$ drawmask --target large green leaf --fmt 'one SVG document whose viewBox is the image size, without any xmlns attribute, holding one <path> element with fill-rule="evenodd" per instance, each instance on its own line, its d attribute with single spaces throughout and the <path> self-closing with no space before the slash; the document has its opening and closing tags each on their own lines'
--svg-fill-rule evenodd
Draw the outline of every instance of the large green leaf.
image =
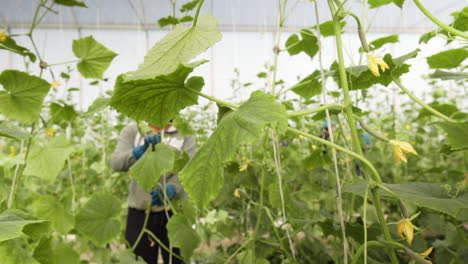
<svg viewBox="0 0 468 264">
<path fill-rule="evenodd" d="M 33 256 L 39 263 L 44 264 L 60 264 L 64 263 L 71 264 L 76 264 L 80 263 L 80 257 L 78 253 L 69 246 L 63 242 L 59 241 L 54 242 L 51 237 L 43 237 L 40 241 L 34 250 Z"/>
<path fill-rule="evenodd" d="M 150 146 L 142 157 L 130 169 L 130 174 L 145 191 L 149 192 L 159 181 L 160 176 L 164 173 L 170 172 L 174 166 L 175 154 L 174 150 L 169 146 L 165 144 L 161 143 L 157 144 L 154 151 L 152 151 Z"/>
<path fill-rule="evenodd" d="M 193 223 L 190 222 L 188 218 L 180 214 L 178 214 L 171 217 L 167 225 L 169 239 L 172 245 L 176 247 L 180 248 L 181 255 L 184 259 L 186 263 L 189 263 L 189 260 L 193 253 L 193 252 L 198 246 L 200 242 L 200 238 L 198 234 L 192 227 Z"/>
<path fill-rule="evenodd" d="M 397 78 L 398 78 L 405 73 L 409 72 L 409 65 L 404 63 L 407 60 L 416 57 L 419 49 L 415 50 L 402 56 L 396 58 L 392 58 L 391 54 L 386 54 L 383 59 L 388 64 L 389 68 L 391 68 L 380 74 L 380 77 L 374 76 L 370 71 L 367 66 L 362 65 L 358 66 L 354 66 L 346 68 L 348 75 L 348 83 L 350 90 L 366 89 L 376 84 L 380 84 L 386 86 L 393 82 L 392 75 Z M 338 65 L 336 62 L 330 67 L 333 72 L 333 79 L 342 87 L 338 69 Z"/>
<path fill-rule="evenodd" d="M 438 126 L 443 129 L 446 134 L 447 132 L 446 138 L 447 144 L 451 146 L 451 150 L 459 150 L 468 149 L 468 122 L 459 123 L 451 122 L 436 122 L 432 123 Z"/>
<path fill-rule="evenodd" d="M 50 108 L 50 113 L 52 116 L 52 121 L 54 122 L 65 121 L 69 122 L 74 120 L 78 115 L 73 106 L 73 105 L 66 104 L 62 105 L 57 103 L 51 103 Z"/>
<path fill-rule="evenodd" d="M 201 208 L 207 205 L 207 203 L 216 197 L 218 192 L 223 185 L 224 179 L 224 162 L 229 161 L 237 149 L 240 145 L 254 140 L 259 136 L 262 129 L 268 124 L 279 125 L 282 127 L 287 125 L 286 119 L 286 112 L 283 105 L 275 101 L 273 96 L 264 93 L 260 91 L 256 91 L 251 95 L 250 99 L 239 107 L 236 111 L 226 114 L 219 124 L 218 127 L 206 142 L 189 162 L 181 172 L 179 176 L 185 190 L 191 199 Z"/>
<path fill-rule="evenodd" d="M 60 201 L 56 197 L 52 196 L 42 196 L 34 200 L 33 207 L 33 212 L 38 218 L 51 221 L 52 225 L 57 232 L 64 235 L 68 233 L 68 231 L 72 229 L 74 225 L 74 218 L 64 207 Z"/>
<path fill-rule="evenodd" d="M 173 72 L 178 68 L 179 64 L 185 64 L 210 47 L 215 43 L 221 40 L 221 33 L 216 30 L 217 21 L 211 15 L 204 15 L 198 19 L 198 24 L 194 27 L 185 27 L 181 25 L 177 25 L 172 31 L 154 45 L 145 57 L 144 62 L 140 65 L 136 71 L 127 73 L 124 78 L 124 81 L 143 79 L 152 79 L 161 75 L 167 75 Z"/>
<path fill-rule="evenodd" d="M 120 220 L 119 222 L 121 208 L 121 204 L 118 198 L 110 194 L 100 193 L 95 193 L 79 212 L 76 217 L 76 229 L 81 233 L 87 237 L 97 245 L 101 246 L 109 242 L 119 235 L 120 229 Z"/>
<path fill-rule="evenodd" d="M 31 252 L 28 250 L 27 245 L 22 239 L 14 239 L 16 240 L 11 240 L 0 243 L 0 260 L 2 264 L 40 264 L 31 256 Z"/>
<path fill-rule="evenodd" d="M 54 180 L 56 176 L 60 171 L 63 167 L 64 163 L 67 158 L 73 151 L 72 145 L 68 142 L 64 136 L 59 136 L 51 139 L 45 146 L 41 146 L 37 145 L 33 147 L 27 160 L 27 164 L 26 168 L 24 172 L 27 175 L 33 175 L 44 179 L 50 181 Z"/>
<path fill-rule="evenodd" d="M 463 221 L 468 221 L 468 191 L 454 198 L 450 196 L 447 190 L 441 186 L 443 184 L 427 183 L 420 183 L 384 184 L 383 185 L 397 195 L 404 201 L 416 204 L 417 206 L 429 208 L 449 215 Z M 345 187 L 343 191 L 354 193 L 358 195 L 363 196 L 367 185 L 367 181 L 359 181 L 359 182 Z M 385 196 L 389 195 L 388 193 L 381 190 L 378 192 Z"/>
<path fill-rule="evenodd" d="M 302 39 L 299 38 L 297 34 L 291 35 L 286 42 L 286 46 L 287 50 L 290 55 L 295 55 L 301 52 L 305 52 L 309 57 L 313 58 L 318 51 L 319 47 L 318 46 L 318 39 L 311 31 L 306 29 L 301 29 L 300 34 Z"/>
<path fill-rule="evenodd" d="M 431 107 L 443 114 L 447 116 L 451 116 L 460 111 L 458 107 L 456 105 L 450 104 L 442 104 L 438 102 L 434 102 L 429 104 L 427 104 Z M 425 117 L 431 116 L 433 115 L 431 112 L 424 108 L 422 108 L 417 118 L 417 119 Z"/>
<path fill-rule="evenodd" d="M 468 49 L 464 48 L 460 48 L 458 49 L 453 49 L 441 52 L 433 55 L 427 58 L 427 64 L 428 62 L 430 68 L 443 68 L 448 69 L 458 67 L 467 57 L 468 59 Z"/>
<path fill-rule="evenodd" d="M 90 36 L 75 40 L 74 39 L 72 48 L 75 56 L 81 59 L 77 66 L 80 73 L 86 78 L 95 78 L 99 79 L 102 78 L 105 71 L 109 66 L 111 62 L 117 54 L 107 48 L 93 38 L 93 36 Z"/>
<path fill-rule="evenodd" d="M 0 242 L 7 240 L 13 239 L 21 236 L 26 226 L 31 225 L 35 225 L 47 222 L 44 220 L 26 220 L 19 216 L 13 213 L 9 212 L 3 212 L 0 216 Z"/>
<path fill-rule="evenodd" d="M 50 88 L 50 84 L 46 81 L 38 77 L 30 75 L 27 73 L 14 70 L 5 70 L 0 75 L 0 83 L 3 87 L 5 91 L 0 90 L 0 113 L 11 119 L 28 122 L 34 122 L 38 118 L 41 111 L 43 101 Z"/>
<path fill-rule="evenodd" d="M 90 107 L 88 109 L 83 115 L 84 117 L 88 117 L 94 115 L 94 114 L 102 111 L 108 107 L 110 103 L 111 99 L 112 98 L 99 97 L 98 98 L 94 100 Z"/>
<path fill-rule="evenodd" d="M 322 83 L 319 81 L 320 77 L 320 73 L 317 69 L 316 71 L 302 80 L 291 88 L 292 91 L 300 96 L 305 99 L 309 99 L 313 96 L 321 94 L 322 90 Z"/>
<path fill-rule="evenodd" d="M 199 92 L 204 84 L 202 77 L 192 77 L 185 83 L 187 77 L 199 63 L 190 65 L 179 65 L 176 71 L 166 75 L 160 75 L 153 79 L 139 80 L 124 82 L 122 74 L 117 78 L 115 88 L 114 94 L 111 100 L 110 105 L 118 111 L 130 117 L 139 121 L 143 120 L 153 124 L 159 127 L 163 127 L 167 124 L 169 120 L 175 117 L 179 111 L 188 106 L 196 104 L 198 100 L 198 95 L 189 90 L 190 88 Z"/>
<path fill-rule="evenodd" d="M 319 26 L 320 32 L 321 35 L 325 37 L 332 36 L 334 36 L 335 35 L 334 24 L 333 20 L 331 20 L 320 24 Z M 341 28 L 343 29 L 346 25 L 346 21 L 341 21 L 340 24 Z M 316 29 L 317 29 L 317 26 L 312 27 Z"/>
<path fill-rule="evenodd" d="M 24 140 L 28 138 L 29 136 L 30 135 L 26 133 L 19 130 L 6 127 L 2 125 L 0 125 L 0 137 L 6 137 L 20 140 Z"/>
<path fill-rule="evenodd" d="M 14 39 L 8 36 L 7 36 L 6 40 L 2 41 L 0 41 L 0 49 L 7 50 L 18 54 L 22 56 L 28 56 L 32 63 L 36 61 L 36 57 L 31 51 L 24 47 L 17 45 Z"/>
</svg>

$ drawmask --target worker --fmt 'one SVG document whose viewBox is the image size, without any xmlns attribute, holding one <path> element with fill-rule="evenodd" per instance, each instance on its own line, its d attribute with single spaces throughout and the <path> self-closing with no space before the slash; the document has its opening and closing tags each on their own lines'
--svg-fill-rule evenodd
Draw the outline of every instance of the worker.
<svg viewBox="0 0 468 264">
<path fill-rule="evenodd" d="M 158 250 L 161 249 L 164 264 L 176 264 L 183 263 L 182 260 L 172 255 L 164 248 L 170 249 L 170 245 L 167 233 L 166 225 L 172 214 L 171 210 L 166 199 L 171 200 L 176 197 L 187 198 L 177 174 L 171 173 L 167 173 L 161 176 L 159 183 L 155 183 L 153 190 L 149 193 L 143 190 L 138 184 L 135 179 L 132 179 L 129 186 L 128 203 L 128 213 L 126 226 L 125 237 L 130 246 L 134 246 L 141 232 L 145 220 L 146 212 L 151 201 L 151 210 L 146 228 L 152 232 L 166 247 L 160 247 L 157 241 L 153 241 L 150 235 L 144 233 L 134 251 L 137 256 L 141 256 L 147 263 L 153 264 L 158 263 Z M 162 129 L 151 124 L 148 125 L 148 130 L 144 135 L 140 135 L 137 125 L 130 125 L 124 128 L 121 132 L 117 146 L 111 157 L 111 167 L 116 171 L 127 171 L 143 156 L 145 152 L 150 151 L 161 141 L 179 152 L 186 152 L 191 158 L 195 152 L 195 138 L 192 136 L 182 136 L 170 122 Z M 172 248 L 173 253 L 180 256 L 180 252 L 178 248 Z"/>
</svg>

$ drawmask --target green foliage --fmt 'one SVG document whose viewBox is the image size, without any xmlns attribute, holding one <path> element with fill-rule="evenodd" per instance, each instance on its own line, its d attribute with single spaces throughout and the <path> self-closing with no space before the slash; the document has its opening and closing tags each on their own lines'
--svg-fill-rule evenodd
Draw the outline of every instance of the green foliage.
<svg viewBox="0 0 468 264">
<path fill-rule="evenodd" d="M 39 242 L 39 243 L 34 250 L 33 256 L 39 263 L 44 264 L 60 264 L 65 263 L 76 264 L 80 263 L 80 258 L 79 254 L 68 245 L 62 242 L 58 241 L 54 242 L 51 237 L 43 237 Z"/>
<path fill-rule="evenodd" d="M 74 120 L 78 115 L 73 106 L 68 104 L 61 105 L 57 103 L 51 103 L 50 106 L 50 114 L 51 112 L 53 122 L 65 121 L 70 122 Z"/>
<path fill-rule="evenodd" d="M 173 16 L 169 16 L 161 18 L 158 21 L 158 25 L 162 28 L 168 25 L 175 25 L 180 23 L 179 19 Z"/>
<path fill-rule="evenodd" d="M 465 48 L 461 48 L 457 49 L 453 49 L 441 52 L 431 56 L 427 58 L 427 62 L 430 68 L 437 69 L 443 68 L 448 69 L 458 67 L 468 56 L 468 50 Z"/>
<path fill-rule="evenodd" d="M 468 72 L 450 72 L 446 71 L 436 70 L 434 73 L 430 74 L 430 77 L 435 79 L 448 80 L 467 80 L 468 78 Z"/>
<path fill-rule="evenodd" d="M 200 244 L 200 238 L 196 231 L 192 229 L 193 222 L 188 218 L 181 214 L 177 214 L 172 216 L 167 225 L 169 239 L 172 245 L 180 248 L 181 255 L 187 263 L 188 262 L 194 251 Z"/>
<path fill-rule="evenodd" d="M 165 144 L 161 143 L 156 145 L 156 146 L 153 152 L 150 146 L 147 150 L 143 156 L 139 159 L 137 163 L 130 168 L 130 174 L 144 190 L 148 192 L 152 190 L 159 181 L 160 175 L 169 172 L 173 169 L 174 165 L 175 153 L 173 149 L 169 146 Z"/>
<path fill-rule="evenodd" d="M 411 183 L 391 184 L 384 183 L 383 185 L 398 196 L 405 202 L 414 204 L 421 207 L 424 207 L 444 213 L 454 217 L 462 221 L 468 220 L 468 192 L 463 192 L 454 197 L 449 191 L 440 184 L 416 182 Z M 349 185 L 344 188 L 344 192 L 350 192 L 362 196 L 367 185 L 367 181 L 361 181 Z M 388 196 L 390 195 L 382 190 L 378 190 L 383 195 Z"/>
<path fill-rule="evenodd" d="M 41 196 L 33 202 L 33 211 L 36 216 L 40 219 L 49 220 L 52 224 L 53 228 L 61 234 L 66 235 L 74 226 L 74 218 L 57 198 L 53 196 Z"/>
<path fill-rule="evenodd" d="M 463 32 L 468 30 L 468 7 L 465 7 L 464 9 L 459 12 L 456 12 L 452 13 L 453 18 L 454 16 L 454 21 L 450 24 L 453 28 Z M 447 42 L 449 42 L 448 43 L 452 41 L 451 34 L 446 31 L 446 30 L 439 29 L 434 31 L 428 32 L 422 35 L 419 40 L 419 43 L 426 43 L 426 44 L 434 37 L 440 34 L 445 36 L 449 38 Z"/>
<path fill-rule="evenodd" d="M 6 127 L 2 125 L 0 125 L 0 137 L 5 137 L 14 139 L 19 140 L 24 140 L 28 138 L 29 136 L 30 135 L 17 129 Z"/>
<path fill-rule="evenodd" d="M 409 72 L 409 65 L 404 63 L 407 60 L 416 57 L 419 49 L 416 50 L 402 56 L 393 59 L 390 54 L 386 54 L 383 59 L 388 65 L 390 69 L 385 71 L 386 72 L 381 73 L 380 77 L 374 76 L 368 68 L 367 66 L 354 66 L 346 68 L 348 75 L 348 84 L 351 90 L 355 90 L 366 89 L 376 84 L 380 84 L 386 86 L 392 83 L 392 75 L 396 78 L 398 78 L 405 73 Z M 335 62 L 331 67 L 330 71 L 333 71 L 333 77 L 340 87 L 342 87 L 339 75 L 338 68 L 338 64 Z"/>
<path fill-rule="evenodd" d="M 83 1 L 71 0 L 54 0 L 55 3 L 61 5 L 68 6 L 72 7 L 73 6 L 75 6 L 87 8 L 87 6 Z"/>
<path fill-rule="evenodd" d="M 27 220 L 12 212 L 6 211 L 0 214 L 0 242 L 16 238 L 22 236 L 23 232 L 30 234 L 36 230 L 30 228 L 36 228 L 40 224 L 47 222 L 43 220 Z M 30 227 L 29 231 L 25 228 L 28 226 Z"/>
<path fill-rule="evenodd" d="M 109 242 L 119 234 L 120 230 L 120 222 L 118 219 L 120 216 L 121 204 L 118 198 L 112 195 L 104 193 L 95 193 L 78 213 L 76 217 L 76 230 L 88 238 L 94 243 L 99 246 L 101 246 Z"/>
<path fill-rule="evenodd" d="M 43 101 L 50 88 L 50 84 L 46 81 L 38 77 L 30 75 L 27 73 L 14 70 L 5 70 L 0 75 L 0 83 L 3 87 L 4 91 L 0 91 L 0 113 L 9 118 L 21 121 L 30 122 L 36 121 L 41 111 Z"/>
<path fill-rule="evenodd" d="M 7 37 L 5 41 L 0 41 L 0 49 L 7 50 L 13 52 L 22 56 L 27 56 L 31 62 L 35 62 L 36 60 L 36 56 L 28 49 L 22 46 L 17 45 L 15 40 L 7 35 Z"/>
<path fill-rule="evenodd" d="M 321 23 L 319 26 L 320 32 L 320 34 L 325 37 L 326 37 L 335 35 L 334 24 L 333 20 L 332 20 Z M 346 21 L 341 21 L 340 24 L 341 28 L 344 28 L 346 25 Z M 317 29 L 317 26 L 312 27 L 316 29 Z"/>
<path fill-rule="evenodd" d="M 468 122 L 459 123 L 449 122 L 434 122 L 434 124 L 441 128 L 446 134 L 446 140 L 447 144 L 451 146 L 451 150 L 463 150 L 468 149 Z"/>
<path fill-rule="evenodd" d="M 185 82 L 187 77 L 199 63 L 189 65 L 181 65 L 173 72 L 167 75 L 162 75 L 158 76 L 153 79 L 139 80 L 124 82 L 124 76 L 120 75 L 117 79 L 115 87 L 115 91 L 110 103 L 111 106 L 118 111 L 136 120 L 143 120 L 153 124 L 159 127 L 163 127 L 183 109 L 188 106 L 196 104 L 199 96 L 192 91 L 199 92 L 204 84 L 203 78 L 199 77 L 192 77 Z"/>
<path fill-rule="evenodd" d="M 23 240 L 15 239 L 0 243 L 0 258 L 3 264 L 39 264 L 32 256 Z"/>
<path fill-rule="evenodd" d="M 370 42 L 369 45 L 370 51 L 376 50 L 379 49 L 386 44 L 391 43 L 398 43 L 399 41 L 399 36 L 397 35 L 391 35 L 385 37 L 379 38 Z M 362 47 L 358 50 L 361 52 L 364 52 L 363 48 Z"/>
<path fill-rule="evenodd" d="M 109 66 L 111 62 L 117 54 L 107 48 L 93 38 L 93 36 L 90 36 L 75 40 L 74 39 L 72 48 L 75 56 L 81 59 L 79 63 L 78 61 L 77 67 L 80 73 L 86 78 L 95 78 L 99 79 L 102 78 L 105 71 Z"/>
<path fill-rule="evenodd" d="M 63 167 L 64 163 L 67 158 L 73 151 L 73 147 L 67 140 L 64 136 L 58 136 L 51 139 L 45 146 L 41 146 L 37 145 L 33 147 L 29 156 L 28 155 L 26 170 L 23 172 L 27 175 L 33 175 L 41 178 L 48 181 L 53 181 L 57 175 Z"/>
<path fill-rule="evenodd" d="M 314 96 L 322 93 L 322 84 L 319 80 L 320 76 L 320 73 L 317 69 L 316 71 L 302 80 L 291 88 L 292 91 L 300 96 L 305 99 L 309 99 Z"/>
<path fill-rule="evenodd" d="M 239 146 L 249 142 L 259 137 L 261 129 L 268 124 L 277 125 L 281 127 L 286 126 L 286 115 L 284 107 L 275 101 L 273 97 L 260 91 L 256 91 L 251 95 L 250 99 L 239 107 L 239 109 L 225 116 L 214 133 L 210 137 L 180 173 L 179 177 L 189 197 L 194 200 L 198 207 L 202 208 L 206 206 L 208 202 L 215 198 L 224 182 L 223 163 L 229 161 Z"/>
<path fill-rule="evenodd" d="M 401 8 L 402 8 L 404 1 L 405 0 L 370 0 L 368 1 L 370 8 L 375 8 L 392 3 L 393 3 L 397 6 Z"/>
<path fill-rule="evenodd" d="M 187 12 L 192 10 L 197 6 L 200 1 L 201 0 L 194 0 L 190 1 L 186 2 L 188 3 L 183 4 L 181 8 L 180 7 L 180 12 Z"/>
<path fill-rule="evenodd" d="M 84 117 L 88 117 L 100 112 L 104 110 L 109 106 L 111 99 L 111 98 L 98 97 L 98 98 L 94 100 L 94 101 L 88 109 L 86 113 L 84 113 Z"/>
<path fill-rule="evenodd" d="M 152 79 L 159 76 L 165 75 L 169 75 L 178 69 L 179 65 L 188 63 L 192 59 L 210 47 L 221 39 L 221 33 L 215 30 L 217 22 L 210 14 L 199 18 L 199 19 L 196 27 L 185 27 L 181 25 L 177 25 L 172 31 L 154 45 L 145 57 L 144 62 L 140 65 L 136 71 L 127 73 L 122 77 L 124 82 L 146 79 Z"/>
<path fill-rule="evenodd" d="M 318 51 L 318 42 L 317 38 L 311 31 L 306 29 L 301 29 L 300 34 L 302 39 L 296 34 L 291 35 L 286 42 L 286 49 L 290 55 L 296 55 L 301 52 L 305 52 L 312 59 Z"/>
</svg>

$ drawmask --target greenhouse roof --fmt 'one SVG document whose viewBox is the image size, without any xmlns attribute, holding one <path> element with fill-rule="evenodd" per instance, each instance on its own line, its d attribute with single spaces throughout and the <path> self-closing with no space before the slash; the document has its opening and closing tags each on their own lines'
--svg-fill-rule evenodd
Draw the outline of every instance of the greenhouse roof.
<svg viewBox="0 0 468 264">
<path fill-rule="evenodd" d="M 40 26 L 52 28 L 87 28 L 110 29 L 158 29 L 157 19 L 168 15 L 172 12 L 170 0 L 82 0 L 87 4 L 88 8 L 60 6 L 56 5 L 51 8 L 59 13 L 46 16 Z M 230 31 L 274 31 L 277 20 L 278 1 L 272 0 L 206 0 L 201 13 L 208 12 L 212 14 L 218 19 L 221 30 Z M 371 32 L 419 33 L 434 29 L 434 24 L 430 21 L 418 10 L 413 1 L 407 0 L 402 10 L 393 4 L 373 9 L 367 14 Z M 28 27 L 31 22 L 38 0 L 0 0 L 1 5 L 0 14 L 0 23 L 9 27 Z M 288 4 L 289 14 L 285 23 L 285 31 L 293 31 L 305 27 L 315 25 L 314 5 L 308 1 L 292 0 Z M 429 11 L 441 20 L 448 23 L 452 20 L 450 13 L 459 11 L 468 4 L 466 0 L 450 0 L 446 1 L 432 0 L 422 1 Z M 320 20 L 325 21 L 330 19 L 329 11 L 325 1 L 318 0 Z M 349 0 L 352 11 L 361 16 L 362 4 L 356 0 Z M 177 1 L 181 3 L 186 1 Z"/>
</svg>

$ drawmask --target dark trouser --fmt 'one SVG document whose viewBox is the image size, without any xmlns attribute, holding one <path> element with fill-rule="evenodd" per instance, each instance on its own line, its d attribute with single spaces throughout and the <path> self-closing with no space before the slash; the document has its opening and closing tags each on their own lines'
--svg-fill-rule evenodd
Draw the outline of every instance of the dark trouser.
<svg viewBox="0 0 468 264">
<path fill-rule="evenodd" d="M 145 218 L 145 211 L 132 208 L 129 208 L 125 236 L 131 247 L 135 243 L 142 229 Z M 147 227 L 168 249 L 170 247 L 167 232 L 166 225 L 168 221 L 165 211 L 160 212 L 152 212 L 149 217 Z M 134 253 L 139 256 L 140 256 L 149 264 L 157 264 L 159 244 L 155 241 L 146 233 L 145 233 L 136 247 Z M 162 256 L 165 264 L 168 264 L 171 256 L 172 258 L 172 264 L 179 264 L 184 263 L 179 259 L 171 255 L 168 251 L 161 247 Z M 178 248 L 172 248 L 172 252 L 180 256 L 180 252 Z M 172 216 L 172 212 L 168 210 L 169 217 Z"/>
</svg>

